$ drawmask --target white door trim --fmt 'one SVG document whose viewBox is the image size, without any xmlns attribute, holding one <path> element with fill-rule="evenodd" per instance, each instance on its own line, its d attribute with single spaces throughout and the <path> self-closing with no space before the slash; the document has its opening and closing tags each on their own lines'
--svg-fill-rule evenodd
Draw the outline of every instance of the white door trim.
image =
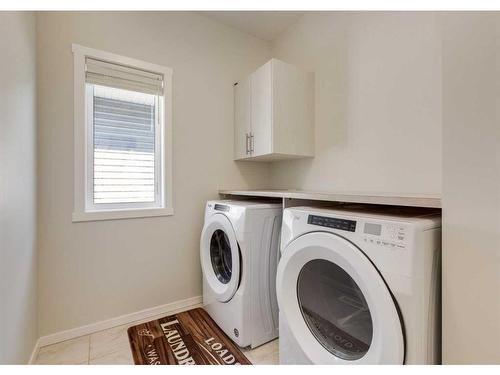
<svg viewBox="0 0 500 375">
<path fill-rule="evenodd" d="M 28 362 L 28 365 L 30 365 L 34 364 L 37 358 L 40 347 L 40 339 L 37 339 L 33 348 L 30 358 Z"/>
</svg>

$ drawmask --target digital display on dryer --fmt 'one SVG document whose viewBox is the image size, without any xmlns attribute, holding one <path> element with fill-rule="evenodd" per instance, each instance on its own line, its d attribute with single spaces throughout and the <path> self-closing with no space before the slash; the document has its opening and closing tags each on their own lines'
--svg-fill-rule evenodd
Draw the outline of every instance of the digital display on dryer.
<svg viewBox="0 0 500 375">
<path fill-rule="evenodd" d="M 379 236 L 381 235 L 382 227 L 383 226 L 379 224 L 369 223 L 365 223 L 364 228 L 364 232 L 365 234 L 369 234 Z"/>
<path fill-rule="evenodd" d="M 346 231 L 355 232 L 356 228 L 356 221 L 336 218 L 328 217 L 313 215 L 308 215 L 308 224 L 316 225 L 331 228 L 338 229 Z"/>
</svg>

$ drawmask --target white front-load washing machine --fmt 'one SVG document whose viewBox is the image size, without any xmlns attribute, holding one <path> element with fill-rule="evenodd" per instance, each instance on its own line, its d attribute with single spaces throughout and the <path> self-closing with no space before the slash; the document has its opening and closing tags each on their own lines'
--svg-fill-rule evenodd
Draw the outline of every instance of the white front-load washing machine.
<svg viewBox="0 0 500 375">
<path fill-rule="evenodd" d="M 280 312 L 280 364 L 434 364 L 440 362 L 440 272 L 441 222 L 439 214 L 427 211 L 396 208 L 374 209 L 359 207 L 328 209 L 299 207 L 284 209 L 281 242 L 281 255 L 277 276 L 277 293 Z"/>
<path fill-rule="evenodd" d="M 200 254 L 203 277 L 203 307 L 224 332 L 240 347 L 256 347 L 277 337 L 279 325 L 276 292 L 276 274 L 279 251 L 279 240 L 283 207 L 279 204 L 247 201 L 223 201 L 210 201 L 206 203 L 205 220 L 200 243 Z"/>
</svg>

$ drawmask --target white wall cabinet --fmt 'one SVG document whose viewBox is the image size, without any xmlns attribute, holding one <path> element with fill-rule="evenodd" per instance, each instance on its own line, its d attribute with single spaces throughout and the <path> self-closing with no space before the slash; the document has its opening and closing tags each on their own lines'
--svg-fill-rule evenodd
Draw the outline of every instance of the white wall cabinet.
<svg viewBox="0 0 500 375">
<path fill-rule="evenodd" d="M 234 108 L 235 113 L 234 140 L 234 160 L 254 160 L 269 161 L 314 156 L 314 86 L 313 75 L 302 71 L 296 67 L 276 59 L 272 59 L 249 76 L 235 85 Z"/>
</svg>

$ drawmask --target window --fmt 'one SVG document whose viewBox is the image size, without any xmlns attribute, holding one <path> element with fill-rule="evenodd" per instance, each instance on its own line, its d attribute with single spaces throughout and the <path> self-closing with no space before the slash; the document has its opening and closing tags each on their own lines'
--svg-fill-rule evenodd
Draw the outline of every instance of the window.
<svg viewBox="0 0 500 375">
<path fill-rule="evenodd" d="M 171 176 L 171 90 L 172 74 L 170 69 L 152 64 L 80 46 L 73 45 L 75 77 L 75 200 L 73 221 L 80 221 L 168 215 L 173 214 Z"/>
</svg>

